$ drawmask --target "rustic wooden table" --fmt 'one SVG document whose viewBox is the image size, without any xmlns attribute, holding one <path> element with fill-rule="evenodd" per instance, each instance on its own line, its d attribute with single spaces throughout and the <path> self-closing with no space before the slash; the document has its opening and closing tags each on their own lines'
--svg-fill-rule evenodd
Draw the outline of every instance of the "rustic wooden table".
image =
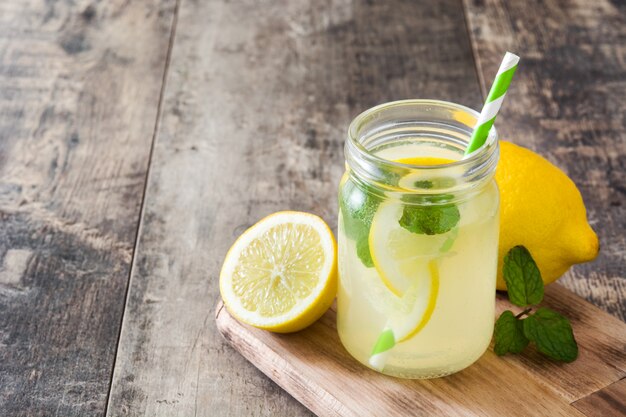
<svg viewBox="0 0 626 417">
<path fill-rule="evenodd" d="M 501 137 L 536 150 L 566 171 L 577 183 L 586 201 L 589 220 L 600 236 L 602 250 L 596 262 L 572 268 L 561 283 L 622 320 L 626 319 L 626 3 L 622 0 L 485 0 L 389 1 L 339 0 L 316 2 L 302 0 L 250 1 L 143 0 L 95 2 L 88 0 L 7 0 L 0 2 L 0 416 L 179 415 L 309 415 L 308 411 L 226 345 L 216 330 L 213 311 L 219 297 L 217 279 L 223 256 L 237 235 L 262 216 L 280 209 L 310 210 L 336 226 L 336 188 L 343 169 L 343 141 L 349 120 L 362 110 L 385 101 L 417 97 L 450 100 L 478 109 L 504 50 L 516 51 L 523 59 L 498 122 Z"/>
</svg>

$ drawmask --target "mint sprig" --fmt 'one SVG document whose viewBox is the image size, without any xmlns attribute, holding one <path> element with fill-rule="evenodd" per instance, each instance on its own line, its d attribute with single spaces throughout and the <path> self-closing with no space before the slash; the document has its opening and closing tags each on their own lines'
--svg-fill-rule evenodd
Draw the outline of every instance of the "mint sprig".
<svg viewBox="0 0 626 417">
<path fill-rule="evenodd" d="M 509 353 L 521 353 L 531 341 L 536 345 L 538 351 L 556 361 L 571 362 L 578 357 L 578 348 L 569 320 L 560 314 L 546 307 L 539 307 L 536 312 L 532 314 L 532 308 L 528 308 L 516 315 L 509 310 L 503 312 L 496 322 L 494 333 L 495 344 L 494 351 L 499 356 Z M 513 304 L 523 307 L 540 303 L 544 295 L 544 284 L 539 270 L 529 251 L 524 246 L 516 246 L 509 251 L 504 259 L 503 275 L 507 285 L 509 299 Z"/>
</svg>

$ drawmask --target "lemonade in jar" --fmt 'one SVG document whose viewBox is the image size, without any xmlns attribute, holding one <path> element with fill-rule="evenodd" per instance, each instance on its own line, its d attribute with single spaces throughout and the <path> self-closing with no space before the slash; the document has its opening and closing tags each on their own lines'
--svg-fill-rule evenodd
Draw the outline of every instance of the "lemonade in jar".
<svg viewBox="0 0 626 417">
<path fill-rule="evenodd" d="M 463 157 L 479 113 L 460 105 L 435 100 L 407 100 L 384 104 L 366 111 L 354 119 L 350 126 L 345 148 L 346 170 L 339 189 L 338 263 L 339 277 L 337 324 L 340 339 L 352 356 L 365 365 L 385 374 L 408 378 L 432 378 L 457 372 L 475 362 L 487 349 L 493 333 L 499 222 L 499 196 L 494 174 L 498 159 L 498 141 L 495 129 L 491 129 L 485 144 L 468 156 Z"/>
</svg>

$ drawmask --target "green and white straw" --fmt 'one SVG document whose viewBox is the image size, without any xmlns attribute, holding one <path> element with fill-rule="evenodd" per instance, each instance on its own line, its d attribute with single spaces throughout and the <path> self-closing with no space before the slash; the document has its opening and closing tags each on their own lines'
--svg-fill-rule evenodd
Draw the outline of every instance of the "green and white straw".
<svg viewBox="0 0 626 417">
<path fill-rule="evenodd" d="M 390 327 L 388 322 L 383 331 L 379 336 L 373 350 L 368 363 L 376 370 L 381 371 L 384 369 L 390 351 L 396 344 L 396 339 L 394 330 Z"/>
<path fill-rule="evenodd" d="M 419 279 L 421 289 L 416 288 L 414 296 L 407 294 L 401 298 L 412 298 L 409 302 L 413 304 L 412 310 L 407 317 L 400 318 L 396 317 L 389 317 L 385 326 L 377 339 L 369 359 L 369 364 L 375 369 L 382 371 L 385 366 L 388 357 L 391 351 L 397 344 L 409 339 L 415 334 L 422 330 L 429 320 L 435 306 L 438 289 L 439 275 L 436 260 L 432 259 L 428 265 L 428 272 L 419 276 L 430 275 L 430 280 Z M 465 152 L 466 157 L 484 144 L 494 123 L 519 62 L 519 56 L 506 52 L 474 129 L 470 142 Z M 455 228 L 440 250 L 441 254 L 447 252 L 452 247 L 459 231 Z M 427 301 L 427 295 L 432 291 L 436 293 L 433 299 Z M 426 289 L 423 283 L 430 283 L 430 288 Z"/>
<path fill-rule="evenodd" d="M 516 69 L 520 58 L 516 55 L 509 52 L 506 52 L 491 88 L 485 103 L 478 119 L 469 144 L 464 155 L 468 155 L 481 147 L 485 142 L 494 123 Z"/>
</svg>

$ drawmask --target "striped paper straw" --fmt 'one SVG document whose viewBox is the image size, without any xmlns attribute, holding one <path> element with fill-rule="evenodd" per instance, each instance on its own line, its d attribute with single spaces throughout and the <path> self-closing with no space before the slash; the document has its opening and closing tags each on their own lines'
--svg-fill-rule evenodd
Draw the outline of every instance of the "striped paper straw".
<svg viewBox="0 0 626 417">
<path fill-rule="evenodd" d="M 386 363 L 386 361 L 391 349 L 396 345 L 396 340 L 395 333 L 388 323 L 383 331 L 379 336 L 373 350 L 368 363 L 375 369 L 379 371 L 382 371 Z"/>
<path fill-rule="evenodd" d="M 506 52 L 491 88 L 485 103 L 478 119 L 469 144 L 464 155 L 468 155 L 479 148 L 484 144 L 493 125 L 506 93 L 517 67 L 520 58 L 516 55 L 509 52 Z"/>
</svg>

